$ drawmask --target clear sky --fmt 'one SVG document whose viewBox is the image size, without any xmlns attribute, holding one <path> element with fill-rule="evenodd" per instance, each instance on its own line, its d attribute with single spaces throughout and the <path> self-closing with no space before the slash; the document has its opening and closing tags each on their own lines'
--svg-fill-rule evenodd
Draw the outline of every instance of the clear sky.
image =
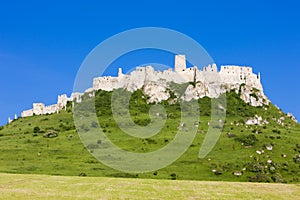
<svg viewBox="0 0 300 200">
<path fill-rule="evenodd" d="M 254 73 L 261 72 L 262 81 L 266 95 L 277 105 L 286 112 L 292 112 L 300 120 L 300 94 L 299 90 L 300 82 L 300 70 L 299 66 L 300 58 L 300 1 L 260 1 L 256 0 L 246 1 L 185 0 L 159 1 L 155 0 L 147 1 L 113 1 L 68 1 L 12 1 L 0 1 L 0 124 L 5 124 L 8 116 L 19 115 L 22 110 L 31 108 L 33 102 L 44 102 L 48 104 L 56 103 L 58 93 L 71 94 L 76 73 L 87 54 L 100 42 L 113 35 L 132 28 L 152 26 L 170 28 L 183 33 L 195 39 L 206 49 L 218 65 L 228 64 L 247 65 L 254 67 Z"/>
</svg>

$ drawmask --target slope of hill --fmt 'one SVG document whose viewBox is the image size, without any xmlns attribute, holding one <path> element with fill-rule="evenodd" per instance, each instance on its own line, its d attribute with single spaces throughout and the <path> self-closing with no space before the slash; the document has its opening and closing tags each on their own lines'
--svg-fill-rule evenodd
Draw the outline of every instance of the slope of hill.
<svg viewBox="0 0 300 200">
<path fill-rule="evenodd" d="M 20 173 L 62 175 L 79 176 L 77 175 L 120 177 L 164 179 L 211 180 L 234 181 L 273 182 L 289 183 L 300 182 L 300 125 L 289 118 L 280 110 L 271 104 L 260 107 L 253 107 L 246 103 L 234 92 L 228 92 L 227 97 L 227 115 L 225 125 L 220 138 L 213 150 L 203 159 L 198 158 L 199 148 L 203 141 L 210 119 L 211 100 L 206 97 L 198 100 L 201 112 L 197 134 L 195 139 L 189 149 L 175 162 L 169 166 L 154 172 L 133 174 L 120 172 L 103 165 L 94 158 L 83 145 L 75 129 L 72 113 L 72 102 L 68 103 L 67 109 L 56 114 L 28 117 L 15 120 L 10 124 L 0 128 L 0 143 L 1 147 L 0 162 L 0 171 L 10 173 Z M 180 123 L 180 112 L 178 103 L 160 102 L 165 107 L 169 117 L 163 129 L 155 136 L 145 139 L 137 139 L 124 134 L 114 122 L 110 106 L 110 100 L 112 92 L 98 90 L 95 96 L 95 102 L 99 123 L 113 142 L 124 149 L 137 152 L 148 152 L 162 147 L 173 139 Z M 150 120 L 147 114 L 151 104 L 147 104 L 141 90 L 137 90 L 132 94 L 130 102 L 130 113 L 134 122 L 140 125 L 147 125 Z M 82 102 L 81 107 L 83 111 L 89 108 L 90 99 Z M 95 128 L 96 124 L 92 123 L 80 127 L 87 130 Z M 259 120 L 259 124 L 248 125 L 244 123 L 249 119 L 255 121 Z"/>
</svg>

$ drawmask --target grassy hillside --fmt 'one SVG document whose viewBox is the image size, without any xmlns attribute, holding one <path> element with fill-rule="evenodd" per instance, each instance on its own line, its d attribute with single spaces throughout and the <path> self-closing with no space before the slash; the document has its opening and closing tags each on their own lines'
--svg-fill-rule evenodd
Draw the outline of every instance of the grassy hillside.
<svg viewBox="0 0 300 200">
<path fill-rule="evenodd" d="M 264 199 L 268 200 L 279 199 L 298 199 L 300 190 L 299 185 L 291 184 L 277 184 L 249 183 L 201 181 L 178 181 L 145 179 L 141 179 L 90 177 L 72 177 L 60 176 L 38 175 L 28 175 L 0 174 L 0 187 L 1 199 L 9 200 L 10 199 L 64 199 L 175 199 L 231 199 Z"/>
<path fill-rule="evenodd" d="M 79 176 L 77 175 L 120 177 L 160 179 L 174 179 L 230 181 L 276 182 L 291 183 L 300 182 L 300 125 L 292 121 L 281 111 L 272 105 L 261 107 L 253 107 L 243 102 L 235 92 L 229 92 L 227 96 L 227 115 L 225 125 L 218 143 L 205 159 L 198 159 L 199 149 L 205 136 L 210 118 L 210 98 L 204 98 L 199 100 L 201 116 L 197 134 L 195 140 L 186 153 L 170 166 L 154 172 L 134 174 L 124 173 L 107 167 L 96 160 L 83 145 L 75 129 L 73 120 L 71 103 L 68 104 L 68 109 L 57 114 L 29 117 L 16 120 L 12 123 L 0 128 L 0 143 L 1 147 L 0 160 L 0 172 Z M 167 111 L 168 117 L 165 125 L 161 132 L 151 138 L 143 139 L 137 139 L 122 133 L 114 121 L 110 107 L 111 92 L 98 91 L 95 98 L 96 110 L 100 125 L 104 128 L 107 135 L 115 144 L 127 150 L 137 152 L 148 152 L 162 147 L 170 142 L 176 134 L 180 119 L 180 107 L 178 103 L 170 105 L 168 101 L 162 102 Z M 147 113 L 151 105 L 146 104 L 146 100 L 140 90 L 132 95 L 130 103 L 130 113 L 134 122 L 141 125 L 147 125 L 150 120 Z M 261 116 L 270 123 L 265 125 L 245 125 L 245 120 L 256 115 Z M 78 109 L 84 114 L 89 109 L 93 98 L 83 102 Z M 81 129 L 87 130 L 95 128 L 95 123 L 82 125 Z M 235 176 L 234 172 L 241 172 L 242 176 Z M 273 146 L 272 150 L 267 150 L 266 146 Z M 283 123 L 277 123 L 280 118 Z M 264 152 L 259 154 L 255 151 Z"/>
</svg>

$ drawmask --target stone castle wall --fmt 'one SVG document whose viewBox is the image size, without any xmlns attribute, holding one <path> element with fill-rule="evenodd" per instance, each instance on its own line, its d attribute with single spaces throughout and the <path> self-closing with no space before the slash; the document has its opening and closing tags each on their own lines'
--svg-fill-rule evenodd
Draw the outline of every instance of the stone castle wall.
<svg viewBox="0 0 300 200">
<path fill-rule="evenodd" d="M 58 98 L 57 104 L 49 105 L 50 106 L 45 106 L 45 104 L 41 103 L 33 103 L 33 108 L 28 110 L 23 111 L 21 114 L 22 117 L 26 117 L 36 115 L 40 115 L 56 113 L 63 109 L 65 109 L 67 105 L 67 102 L 71 100 L 71 98 L 68 98 L 66 94 L 62 94 L 64 95 L 59 95 Z"/>
</svg>

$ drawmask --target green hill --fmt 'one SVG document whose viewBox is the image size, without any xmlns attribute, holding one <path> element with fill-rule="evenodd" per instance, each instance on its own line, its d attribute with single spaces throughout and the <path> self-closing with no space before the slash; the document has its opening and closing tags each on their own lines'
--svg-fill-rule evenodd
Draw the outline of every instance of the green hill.
<svg viewBox="0 0 300 200">
<path fill-rule="evenodd" d="M 300 182 L 300 125 L 294 122 L 272 104 L 261 107 L 253 107 L 241 100 L 237 94 L 230 91 L 227 95 L 227 114 L 224 128 L 218 142 L 211 152 L 203 159 L 198 158 L 199 149 L 207 131 L 210 118 L 211 99 L 205 98 L 198 100 L 200 111 L 199 125 L 196 137 L 188 150 L 176 161 L 167 167 L 154 172 L 133 174 L 121 172 L 110 168 L 102 164 L 93 157 L 83 145 L 75 129 L 72 112 L 72 102 L 69 102 L 66 110 L 56 114 L 21 118 L 0 128 L 0 143 L 1 147 L 0 162 L 0 172 L 79 176 L 77 175 L 139 178 L 202 180 L 270 182 L 292 183 Z M 95 98 L 96 111 L 100 124 L 109 138 L 120 147 L 127 150 L 137 152 L 148 152 L 162 147 L 171 141 L 176 134 L 180 119 L 180 103 L 171 104 L 167 101 L 161 103 L 166 109 L 168 115 L 165 126 L 158 134 L 150 138 L 138 139 L 124 134 L 118 127 L 113 118 L 110 106 L 110 99 L 113 92 L 97 91 Z M 147 104 L 142 92 L 138 90 L 131 95 L 130 106 L 130 113 L 134 122 L 142 126 L 147 125 L 150 121 L 148 113 L 151 104 Z M 244 121 L 256 115 L 260 116 L 269 123 L 261 125 L 246 125 Z M 85 100 L 79 105 L 83 115 L 89 109 L 93 99 L 86 96 Z M 84 124 L 79 128 L 87 131 L 97 127 L 97 123 Z M 267 150 L 268 146 L 272 146 L 272 150 Z M 90 150 L 97 147 L 89 147 Z"/>
</svg>

